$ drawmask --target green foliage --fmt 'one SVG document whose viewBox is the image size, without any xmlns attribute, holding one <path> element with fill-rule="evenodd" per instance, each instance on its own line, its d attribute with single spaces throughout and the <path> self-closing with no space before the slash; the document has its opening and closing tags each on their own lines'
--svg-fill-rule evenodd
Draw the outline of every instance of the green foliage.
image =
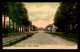
<svg viewBox="0 0 80 52">
<path fill-rule="evenodd" d="M 34 25 L 32 25 L 32 27 L 33 29 L 31 30 L 35 31 L 39 28 L 38 27 Z"/>
<path fill-rule="evenodd" d="M 27 10 L 21 2 L 10 2 L 8 3 L 9 9 L 9 17 L 15 22 L 19 25 L 21 26 L 24 25 L 29 25 L 30 23 L 31 22 L 27 19 L 29 18 L 27 14 Z"/>
<path fill-rule="evenodd" d="M 69 32 L 70 28 L 70 26 L 71 24 L 74 30 L 74 26 L 77 24 L 78 24 L 77 10 L 77 2 L 63 2 L 60 4 L 60 8 L 59 6 L 58 9 L 54 18 L 54 26 L 55 24 L 58 28 L 62 29 L 58 31 L 67 31 L 68 30 Z"/>
<path fill-rule="evenodd" d="M 18 5 L 20 4 L 16 2 L 8 2 L 8 9 L 9 7 L 8 12 L 9 18 L 15 22 L 19 24 L 17 25 L 21 25 L 22 23 L 22 17 L 20 13 L 21 13 L 20 9 L 21 11 L 21 8 L 19 8 L 23 6 Z M 19 7 L 17 6 L 21 6 Z"/>
<path fill-rule="evenodd" d="M 10 21 L 9 22 L 9 30 L 8 28 L 10 34 L 13 30 L 13 33 L 15 31 L 14 27 L 14 23 L 16 23 L 16 26 L 17 24 L 16 29 L 17 32 L 18 28 L 17 30 L 17 25 L 18 26 L 22 27 L 23 25 L 26 26 L 31 25 L 31 22 L 30 21 L 27 13 L 28 13 L 26 8 L 25 8 L 23 3 L 19 2 L 2 2 L 2 14 L 5 15 L 9 16 L 10 20 L 11 20 L 13 21 L 13 29 L 11 31 L 10 26 Z M 4 21 L 5 21 L 5 20 L 4 19 Z M 4 25 L 5 27 L 5 24 Z"/>
<path fill-rule="evenodd" d="M 4 15 L 8 15 L 8 2 L 2 2 L 2 14 Z"/>
</svg>

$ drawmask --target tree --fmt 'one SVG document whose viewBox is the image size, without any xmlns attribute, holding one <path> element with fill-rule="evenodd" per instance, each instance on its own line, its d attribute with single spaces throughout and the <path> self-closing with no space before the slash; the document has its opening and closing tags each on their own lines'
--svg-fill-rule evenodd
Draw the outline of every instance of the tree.
<svg viewBox="0 0 80 52">
<path fill-rule="evenodd" d="M 13 31 L 12 29 L 13 33 L 15 29 L 14 28 L 14 23 L 16 23 L 16 33 L 18 29 L 19 31 L 19 25 L 20 27 L 20 32 L 22 27 L 22 31 L 23 29 L 22 25 L 23 26 L 27 26 L 31 24 L 30 20 L 27 18 L 29 18 L 27 13 L 28 13 L 26 8 L 25 8 L 23 3 L 19 2 L 2 2 L 2 15 L 4 15 L 4 30 L 5 28 L 5 16 L 9 16 L 9 26 L 8 30 L 10 34 L 11 31 L 10 28 L 11 30 L 10 25 L 10 20 L 14 21 L 13 22 Z"/>
<path fill-rule="evenodd" d="M 2 2 L 2 15 L 4 15 L 4 34 L 5 32 L 5 16 L 8 16 L 8 2 Z"/>
<path fill-rule="evenodd" d="M 32 30 L 35 31 L 39 28 L 38 27 L 34 25 L 32 25 Z"/>
<path fill-rule="evenodd" d="M 20 31 L 21 33 L 21 28 L 24 24 L 24 26 L 28 26 L 30 23 L 29 19 L 27 18 L 29 18 L 27 14 L 28 13 L 27 10 L 21 2 L 10 2 L 8 3 L 9 7 L 9 16 L 12 21 L 13 19 L 13 24 L 14 24 L 15 21 L 17 23 L 15 24 L 20 26 Z M 13 29 L 14 29 L 14 25 L 13 25 Z M 16 27 L 17 29 L 17 25 Z M 22 27 L 22 29 L 23 29 L 23 28 Z"/>
<path fill-rule="evenodd" d="M 78 19 L 77 14 L 77 2 L 62 2 L 58 8 L 58 9 L 54 18 L 54 25 L 55 25 L 59 28 L 57 29 L 61 29 L 58 31 L 63 31 L 63 32 L 67 31 L 70 32 L 70 28 L 71 24 L 74 30 L 74 26 L 79 23 L 76 22 L 78 21 L 77 17 Z"/>
</svg>

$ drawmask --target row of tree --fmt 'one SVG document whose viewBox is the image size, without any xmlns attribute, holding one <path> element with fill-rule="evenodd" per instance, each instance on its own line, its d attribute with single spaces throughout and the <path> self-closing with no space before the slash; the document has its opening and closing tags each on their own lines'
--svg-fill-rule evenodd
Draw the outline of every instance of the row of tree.
<svg viewBox="0 0 80 52">
<path fill-rule="evenodd" d="M 79 17 L 77 15 L 78 4 L 77 6 L 78 2 L 61 2 L 59 7 L 58 8 L 54 18 L 54 26 L 55 24 L 58 28 L 58 31 L 67 32 L 67 33 L 70 32 L 74 33 L 78 33 L 79 32 L 78 28 L 79 30 L 79 24 L 80 26 L 79 21 Z"/>
<path fill-rule="evenodd" d="M 4 29 L 3 33 L 5 33 L 5 19 L 7 15 L 9 18 L 9 22 L 8 33 L 15 32 L 13 31 L 18 32 L 19 32 L 19 27 L 20 29 L 20 33 L 21 31 L 21 27 L 23 32 L 23 26 L 30 26 L 31 25 L 31 21 L 30 21 L 28 16 L 27 13 L 28 13 L 26 8 L 25 8 L 23 3 L 19 2 L 2 2 L 2 15 L 4 15 L 4 28 L 2 29 Z M 13 24 L 13 29 L 11 31 L 10 25 L 11 27 L 10 22 L 10 20 L 12 20 Z M 16 23 L 16 30 L 14 27 L 14 23 Z"/>
</svg>

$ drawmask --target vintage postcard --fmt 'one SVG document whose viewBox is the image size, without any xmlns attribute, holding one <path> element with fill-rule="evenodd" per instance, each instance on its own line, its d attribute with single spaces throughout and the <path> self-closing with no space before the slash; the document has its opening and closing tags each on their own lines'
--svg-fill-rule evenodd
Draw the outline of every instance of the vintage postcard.
<svg viewBox="0 0 80 52">
<path fill-rule="evenodd" d="M 2 49 L 78 49 L 78 42 L 77 37 L 78 39 L 78 33 L 79 31 L 78 32 L 79 23 L 76 21 L 78 21 L 77 12 L 77 6 L 78 8 L 77 3 L 79 2 L 2 2 Z"/>
</svg>

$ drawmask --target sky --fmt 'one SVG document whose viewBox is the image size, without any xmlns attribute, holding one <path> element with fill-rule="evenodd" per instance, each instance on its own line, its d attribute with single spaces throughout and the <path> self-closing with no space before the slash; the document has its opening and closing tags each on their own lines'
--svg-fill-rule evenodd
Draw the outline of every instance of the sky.
<svg viewBox="0 0 80 52">
<path fill-rule="evenodd" d="M 58 2 L 24 2 L 22 3 L 26 5 L 25 6 L 28 11 L 29 20 L 32 21 L 32 24 L 38 27 L 43 27 L 44 28 L 48 25 L 54 23 L 54 21 L 53 20 L 58 7 L 59 7 L 60 3 Z"/>
</svg>

